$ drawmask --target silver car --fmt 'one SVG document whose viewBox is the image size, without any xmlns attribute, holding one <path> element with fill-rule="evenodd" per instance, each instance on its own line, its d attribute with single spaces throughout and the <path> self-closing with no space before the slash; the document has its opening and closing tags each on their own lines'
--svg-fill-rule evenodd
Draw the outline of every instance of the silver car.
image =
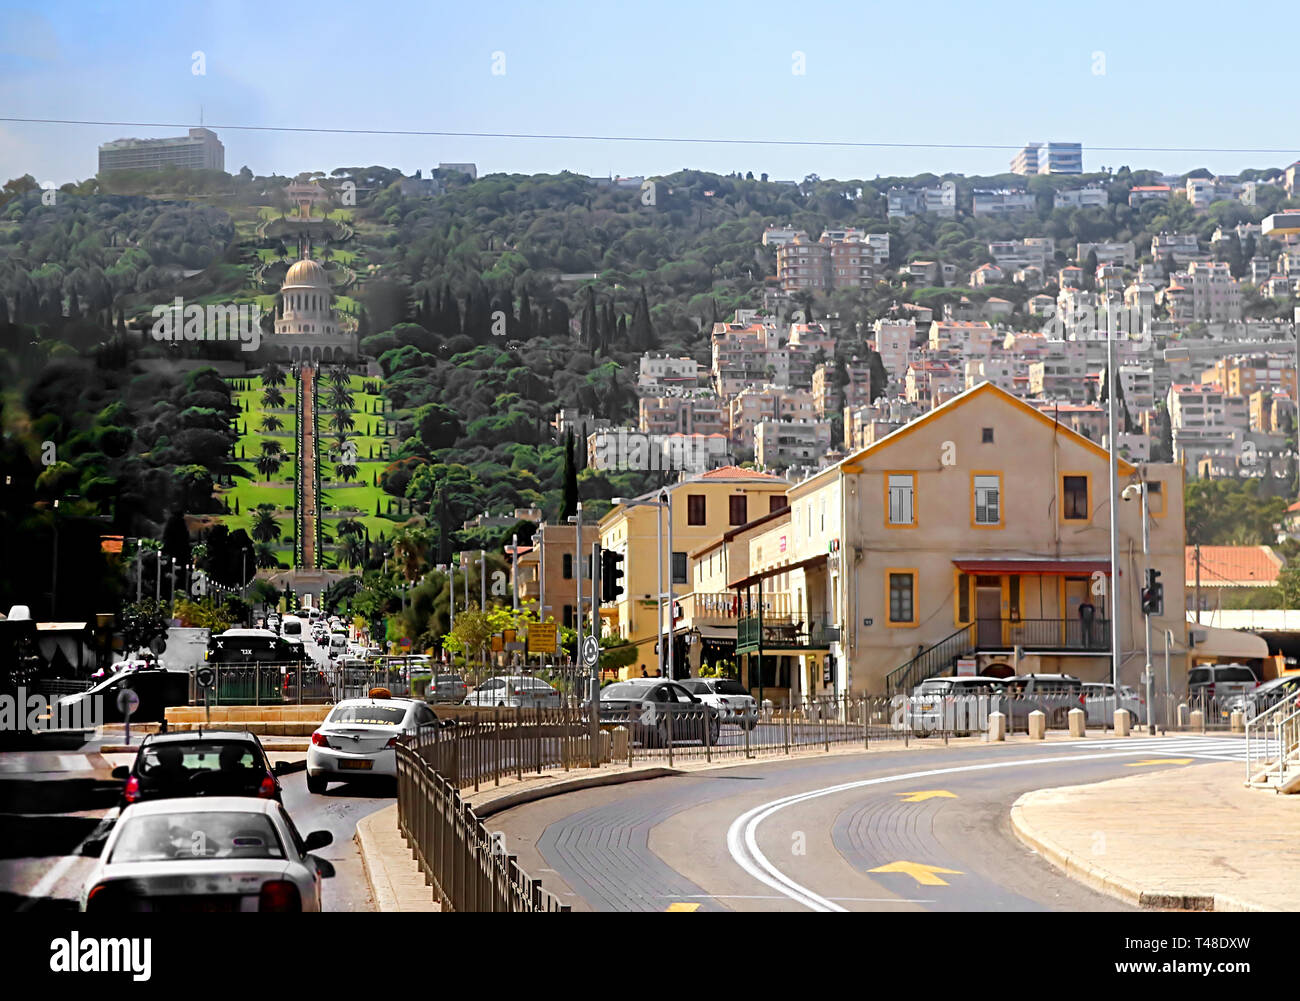
<svg viewBox="0 0 1300 1001">
<path fill-rule="evenodd" d="M 81 891 L 80 911 L 93 913 L 180 912 L 320 911 L 322 878 L 335 874 L 331 864 L 309 853 L 333 842 L 328 830 L 300 836 L 281 804 L 273 800 L 225 796 L 188 799 L 168 799 L 135 803 L 124 809 L 105 842 L 88 842 L 86 853 L 100 857 Z"/>
<path fill-rule="evenodd" d="M 717 710 L 721 724 L 733 724 L 752 730 L 757 724 L 757 701 L 739 681 L 727 678 L 690 678 L 678 682 L 683 688 Z"/>
<path fill-rule="evenodd" d="M 1131 722 L 1135 724 L 1145 724 L 1147 720 L 1145 698 L 1130 685 L 1120 685 L 1120 703 L 1116 704 L 1115 689 L 1113 684 L 1100 682 L 1084 682 L 1083 689 L 1085 703 L 1086 721 L 1089 726 L 1113 726 L 1114 711 L 1118 709 L 1128 710 Z"/>
<path fill-rule="evenodd" d="M 1280 704 L 1290 701 L 1295 707 L 1300 708 L 1300 702 L 1295 702 L 1300 696 L 1300 675 L 1290 675 L 1271 680 L 1260 685 L 1252 691 L 1234 696 L 1227 701 L 1226 709 L 1230 715 L 1234 711 L 1243 711 L 1246 720 L 1254 719 L 1258 715 Z"/>
<path fill-rule="evenodd" d="M 918 736 L 925 737 L 935 732 L 951 732 L 959 736 L 966 736 L 973 731 L 987 729 L 987 714 L 998 707 L 993 699 L 1003 692 L 1003 684 L 999 679 L 982 676 L 955 676 L 927 679 L 915 688 L 908 704 L 907 720 L 909 729 Z"/>
<path fill-rule="evenodd" d="M 561 693 L 542 679 L 529 676 L 500 676 L 486 679 L 466 698 L 466 704 L 485 707 L 530 708 L 561 706 L 563 701 Z"/>
</svg>

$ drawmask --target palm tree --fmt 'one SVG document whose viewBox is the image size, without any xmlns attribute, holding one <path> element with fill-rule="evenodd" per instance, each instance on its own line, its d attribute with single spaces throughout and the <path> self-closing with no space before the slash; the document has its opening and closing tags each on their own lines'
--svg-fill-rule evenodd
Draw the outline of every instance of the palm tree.
<svg viewBox="0 0 1300 1001">
<path fill-rule="evenodd" d="M 284 460 L 278 455 L 264 452 L 256 461 L 256 467 L 263 477 L 264 481 L 269 481 L 275 477 Z"/>
<path fill-rule="evenodd" d="M 342 539 L 338 554 L 340 564 L 352 569 L 358 566 L 364 561 L 364 544 L 356 535 L 348 535 Z"/>
<path fill-rule="evenodd" d="M 279 524 L 275 518 L 273 505 L 265 503 L 258 506 L 253 513 L 253 521 L 251 533 L 255 541 L 262 543 L 267 543 L 280 540 L 282 534 Z"/>
<path fill-rule="evenodd" d="M 263 417 L 260 425 L 260 429 L 265 432 L 273 432 L 281 430 L 284 425 L 282 420 L 277 416 L 273 414 L 269 414 Z"/>
<path fill-rule="evenodd" d="M 331 369 L 329 376 L 329 380 L 332 385 L 346 387 L 350 387 L 350 376 L 345 367 L 339 366 Z"/>
<path fill-rule="evenodd" d="M 283 392 L 277 387 L 272 386 L 263 392 L 261 401 L 263 408 L 267 409 L 282 408 L 285 404 L 285 400 Z"/>
<path fill-rule="evenodd" d="M 346 518 L 339 521 L 336 528 L 336 532 L 340 538 L 351 535 L 361 535 L 364 531 L 363 525 L 355 519 Z"/>
<path fill-rule="evenodd" d="M 432 541 L 432 534 L 426 526 L 410 525 L 400 529 L 395 533 L 393 543 L 393 555 L 402 568 L 403 576 L 409 581 L 415 580 L 419 575 L 421 566 L 425 560 Z"/>
<path fill-rule="evenodd" d="M 347 463 L 338 463 L 335 467 L 335 474 L 338 479 L 343 482 L 354 480 L 358 472 L 358 468 L 355 464 Z"/>
<path fill-rule="evenodd" d="M 271 387 L 279 387 L 284 385 L 287 377 L 285 373 L 273 360 L 266 364 L 261 374 L 262 379 L 264 386 Z"/>
<path fill-rule="evenodd" d="M 284 452 L 282 444 L 274 439 L 264 439 L 261 444 L 261 452 L 263 455 L 282 456 Z"/>
<path fill-rule="evenodd" d="M 354 408 L 355 401 L 352 392 L 345 386 L 333 385 L 329 392 L 329 404 L 332 408 L 341 410 L 344 409 L 350 410 Z"/>
<path fill-rule="evenodd" d="M 351 430 L 355 429 L 355 421 L 348 410 L 336 410 L 329 420 L 329 426 L 336 431 Z"/>
<path fill-rule="evenodd" d="M 255 561 L 258 568 L 263 569 L 274 568 L 278 566 L 278 558 L 273 548 L 268 543 L 259 543 L 255 545 Z"/>
</svg>

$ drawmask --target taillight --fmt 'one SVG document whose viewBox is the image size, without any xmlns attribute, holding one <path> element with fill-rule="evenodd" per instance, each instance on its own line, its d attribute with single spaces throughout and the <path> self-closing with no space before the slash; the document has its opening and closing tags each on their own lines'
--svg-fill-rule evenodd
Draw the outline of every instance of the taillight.
<svg viewBox="0 0 1300 1001">
<path fill-rule="evenodd" d="M 111 907 L 115 903 L 120 901 L 120 895 L 116 886 L 112 883 L 101 883 L 92 888 L 87 896 L 87 911 L 97 910 L 106 906 Z"/>
<path fill-rule="evenodd" d="M 276 791 L 275 782 L 273 776 L 268 773 L 261 781 L 258 792 L 258 796 L 262 798 L 273 798 Z"/>
<path fill-rule="evenodd" d="M 1206 691 L 1207 695 L 1213 697 L 1215 690 L 1215 683 L 1211 683 L 1206 686 Z"/>
<path fill-rule="evenodd" d="M 398 739 L 397 736 L 392 736 L 388 741 L 385 746 L 387 748 L 396 748 Z"/>
<path fill-rule="evenodd" d="M 259 896 L 259 911 L 268 912 L 301 912 L 301 898 L 297 885 L 290 881 L 276 880 L 263 883 Z"/>
<path fill-rule="evenodd" d="M 321 731 L 314 731 L 311 736 L 311 741 L 313 745 L 327 748 L 331 747 L 326 736 Z"/>
<path fill-rule="evenodd" d="M 140 793 L 140 787 L 138 778 L 132 774 L 125 783 L 124 792 L 124 799 L 129 804 L 138 800 Z M 97 890 L 103 887 L 96 887 Z"/>
</svg>

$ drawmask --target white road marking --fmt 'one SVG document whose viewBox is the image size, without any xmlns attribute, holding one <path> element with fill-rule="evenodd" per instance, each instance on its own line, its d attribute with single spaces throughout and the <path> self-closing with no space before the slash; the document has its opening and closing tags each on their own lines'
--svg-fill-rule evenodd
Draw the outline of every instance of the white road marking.
<svg viewBox="0 0 1300 1001">
<path fill-rule="evenodd" d="M 1144 755 L 1152 748 L 1150 743 L 1142 742 L 1140 746 L 1111 752 L 1083 755 L 1044 757 L 924 770 L 844 783 L 783 797 L 753 808 L 740 816 L 730 825 L 727 835 L 727 845 L 734 862 L 751 876 L 785 896 L 815 911 L 847 912 L 846 908 L 800 884 L 779 870 L 758 848 L 757 831 L 762 822 L 785 807 L 845 791 L 899 782 L 926 779 L 936 776 L 1047 764 L 1060 764 L 1064 762 L 1103 760 Z"/>
</svg>

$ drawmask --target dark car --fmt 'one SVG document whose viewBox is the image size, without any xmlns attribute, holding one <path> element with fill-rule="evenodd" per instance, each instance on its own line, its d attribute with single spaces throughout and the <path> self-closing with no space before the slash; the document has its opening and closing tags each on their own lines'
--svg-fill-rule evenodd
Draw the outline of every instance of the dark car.
<svg viewBox="0 0 1300 1001">
<path fill-rule="evenodd" d="M 247 796 L 281 801 L 280 766 L 272 766 L 257 736 L 245 731 L 188 731 L 150 735 L 145 738 L 131 767 L 122 766 L 114 770 L 113 776 L 125 780 L 121 803 L 123 807 L 140 801 L 205 795 L 228 796 Z"/>
<path fill-rule="evenodd" d="M 599 702 L 599 720 L 602 727 L 626 726 L 630 731 L 631 739 L 645 746 L 668 747 L 670 740 L 674 744 L 686 741 L 717 743 L 720 731 L 720 718 L 717 710 L 689 692 L 678 683 L 663 679 L 641 679 L 614 683 L 601 690 Z M 590 704 L 584 704 L 584 714 L 589 713 Z"/>
<path fill-rule="evenodd" d="M 60 714 L 74 715 L 78 712 L 89 712 L 92 704 L 96 706 L 97 717 L 104 722 L 120 722 L 124 718 L 116 700 L 123 689 L 129 688 L 135 692 L 139 700 L 137 707 L 131 714 L 131 722 L 153 722 L 163 720 L 166 707 L 189 705 L 190 672 L 186 670 L 171 670 L 156 666 L 148 669 L 136 669 L 123 665 L 115 665 L 113 673 L 96 682 L 84 692 L 64 697 L 59 700 Z"/>
</svg>

